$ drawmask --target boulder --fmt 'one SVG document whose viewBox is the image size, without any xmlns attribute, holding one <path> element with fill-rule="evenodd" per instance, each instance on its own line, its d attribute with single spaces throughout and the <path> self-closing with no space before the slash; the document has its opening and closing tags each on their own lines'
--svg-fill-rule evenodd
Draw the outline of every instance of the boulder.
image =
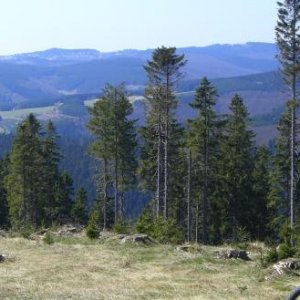
<svg viewBox="0 0 300 300">
<path fill-rule="evenodd" d="M 135 235 L 130 235 L 124 236 L 121 240 L 121 244 L 130 242 L 133 243 L 139 243 L 147 245 L 155 243 L 153 242 L 155 241 L 148 236 L 149 235 L 143 234 L 133 234 Z"/>
<path fill-rule="evenodd" d="M 230 249 L 225 250 L 217 251 L 216 254 L 217 258 L 222 259 L 240 259 L 244 260 L 249 261 L 250 259 L 248 255 L 248 252 L 244 250 Z"/>
<path fill-rule="evenodd" d="M 289 259 L 282 260 L 273 265 L 273 268 L 275 272 L 279 275 L 281 275 L 289 271 L 295 270 L 299 270 L 300 268 L 300 260 L 298 259 L 289 258 Z"/>
<path fill-rule="evenodd" d="M 0 263 L 5 261 L 7 257 L 5 256 L 7 255 L 1 254 L 0 255 Z"/>
</svg>

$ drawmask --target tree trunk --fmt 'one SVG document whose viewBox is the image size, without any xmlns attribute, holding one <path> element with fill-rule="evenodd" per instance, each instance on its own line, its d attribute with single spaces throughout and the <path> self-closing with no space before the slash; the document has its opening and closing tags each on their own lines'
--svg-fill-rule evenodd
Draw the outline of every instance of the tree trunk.
<svg viewBox="0 0 300 300">
<path fill-rule="evenodd" d="M 209 139 L 208 128 L 207 104 L 206 94 L 204 95 L 205 107 L 205 130 L 204 149 L 203 153 L 204 159 L 204 165 L 203 176 L 204 180 L 203 193 L 203 204 L 202 211 L 203 231 L 203 243 L 206 244 L 208 240 L 208 227 L 207 223 L 208 223 L 207 217 L 208 211 L 208 143 Z"/>
<path fill-rule="evenodd" d="M 107 192 L 107 188 L 108 184 L 107 179 L 107 160 L 105 157 L 104 162 L 104 169 L 103 186 L 104 195 L 103 210 L 103 229 L 105 230 L 107 226 Z"/>
<path fill-rule="evenodd" d="M 192 150 L 188 149 L 188 170 L 187 187 L 187 241 L 189 244 L 190 240 L 190 206 L 191 184 L 191 151 Z"/>
</svg>

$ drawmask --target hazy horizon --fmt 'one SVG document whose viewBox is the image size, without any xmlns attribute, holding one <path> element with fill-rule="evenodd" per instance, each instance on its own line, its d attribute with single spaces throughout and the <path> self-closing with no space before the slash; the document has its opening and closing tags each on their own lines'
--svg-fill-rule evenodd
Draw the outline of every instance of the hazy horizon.
<svg viewBox="0 0 300 300">
<path fill-rule="evenodd" d="M 15 0 L 3 2 L 0 13 L 0 55 L 8 55 L 40 51 L 51 48 L 78 49 L 96 49 L 102 52 L 110 52 L 128 49 L 142 50 L 155 48 L 162 45 L 169 46 L 174 46 L 178 48 L 195 46 L 200 47 L 216 44 L 243 44 L 249 41 L 264 42 L 274 42 L 274 29 L 276 21 L 277 5 L 273 0 L 229 0 L 225 2 L 209 2 L 202 0 L 146 0 L 142 1 L 138 0 L 108 0 L 66 0 L 62 1 L 56 0 L 28 0 L 23 2 Z"/>
</svg>

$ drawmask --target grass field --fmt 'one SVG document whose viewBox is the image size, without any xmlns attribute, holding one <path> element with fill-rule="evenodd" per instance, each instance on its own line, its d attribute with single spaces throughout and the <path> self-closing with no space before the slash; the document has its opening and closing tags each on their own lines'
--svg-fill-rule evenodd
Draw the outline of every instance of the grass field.
<svg viewBox="0 0 300 300">
<path fill-rule="evenodd" d="M 34 241 L 21 238 L 0 238 L 0 252 L 8 255 L 10 259 L 0 264 L 0 299 L 121 299 L 125 300 L 134 299 L 188 299 L 192 300 L 201 299 L 269 299 L 285 299 L 288 293 L 300 280 L 296 277 L 290 277 L 286 276 L 269 281 L 265 281 L 265 276 L 270 271 L 260 268 L 258 260 L 258 252 L 249 252 L 254 261 L 247 262 L 238 260 L 219 260 L 214 256 L 215 247 L 202 247 L 199 255 L 176 251 L 174 247 L 169 245 L 157 245 L 149 246 L 120 244 L 119 240 L 98 240 L 94 242 L 84 238 L 65 237 L 56 239 L 55 243 L 51 245 L 45 244 L 41 241 Z"/>
<path fill-rule="evenodd" d="M 38 114 L 36 115 L 46 114 L 54 110 L 55 108 L 55 106 L 50 106 L 46 107 L 30 108 L 23 109 L 20 109 L 8 111 L 0 111 L 0 116 L 4 119 L 14 119 L 18 120 L 22 119 L 31 113 Z"/>
</svg>

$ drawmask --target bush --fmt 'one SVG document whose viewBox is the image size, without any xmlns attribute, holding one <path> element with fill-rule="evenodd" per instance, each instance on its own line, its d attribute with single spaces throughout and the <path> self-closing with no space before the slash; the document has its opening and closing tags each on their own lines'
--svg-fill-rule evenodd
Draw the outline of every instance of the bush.
<svg viewBox="0 0 300 300">
<path fill-rule="evenodd" d="M 122 234 L 128 234 L 130 233 L 130 229 L 127 223 L 122 220 L 120 221 L 119 221 L 115 224 L 113 226 L 113 230 L 115 233 Z"/>
<path fill-rule="evenodd" d="M 147 234 L 161 243 L 169 243 L 176 244 L 180 243 L 184 241 L 184 235 L 177 227 L 175 220 L 171 219 L 165 220 L 162 216 L 156 217 L 158 218 L 153 219 L 149 211 L 145 210 L 140 216 L 137 221 L 135 226 L 135 230 L 139 233 Z"/>
<path fill-rule="evenodd" d="M 46 233 L 43 238 L 43 242 L 46 244 L 50 245 L 54 243 L 54 239 L 51 233 L 50 232 L 46 232 Z"/>
<path fill-rule="evenodd" d="M 95 207 L 90 215 L 88 222 L 88 224 L 85 230 L 86 231 L 86 235 L 91 239 L 95 239 L 99 237 L 99 229 L 97 225 L 99 222 L 100 217 L 98 211 Z"/>
<path fill-rule="evenodd" d="M 135 229 L 137 233 L 141 233 L 151 235 L 153 234 L 153 220 L 151 215 L 149 211 L 148 210 L 144 210 L 137 220 L 136 224 L 135 225 Z"/>
<path fill-rule="evenodd" d="M 270 249 L 267 254 L 264 258 L 264 260 L 268 263 L 274 263 L 278 261 L 279 259 L 278 253 L 275 247 L 274 247 Z"/>
<path fill-rule="evenodd" d="M 289 245 L 284 243 L 285 244 L 280 244 L 277 251 L 278 253 L 278 258 L 279 260 L 289 258 L 294 256 L 296 252 L 294 248 Z"/>
<path fill-rule="evenodd" d="M 245 227 L 238 227 L 236 233 L 236 243 L 237 247 L 243 250 L 249 249 L 247 248 L 249 247 L 250 235 L 248 231 L 247 231 Z"/>
<path fill-rule="evenodd" d="M 95 239 L 99 237 L 99 231 L 96 225 L 91 223 L 86 227 L 86 233 L 87 237 L 91 239 Z"/>
</svg>

